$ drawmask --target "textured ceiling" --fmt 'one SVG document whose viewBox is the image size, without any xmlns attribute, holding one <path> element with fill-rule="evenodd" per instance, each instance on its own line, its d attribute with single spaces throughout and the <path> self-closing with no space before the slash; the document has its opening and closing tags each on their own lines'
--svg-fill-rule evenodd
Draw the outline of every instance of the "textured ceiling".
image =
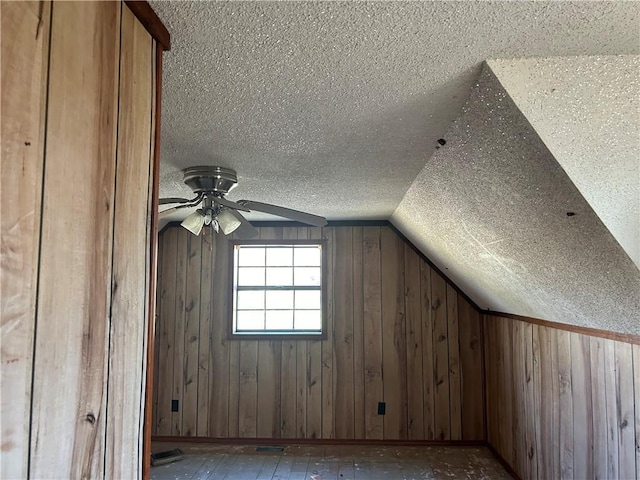
<svg viewBox="0 0 640 480">
<path fill-rule="evenodd" d="M 489 68 L 485 67 L 462 112 L 445 135 L 447 144 L 433 155 L 407 193 L 392 220 L 416 245 L 447 272 L 455 282 L 483 308 L 615 331 L 640 334 L 640 271 L 601 221 Z"/>
<path fill-rule="evenodd" d="M 638 267 L 640 267 L 640 56 L 623 56 L 494 60 L 487 63 L 545 144 L 591 206 Z"/>
<path fill-rule="evenodd" d="M 333 219 L 390 219 L 483 308 L 624 332 L 640 333 L 640 272 L 633 262 L 633 207 L 616 208 L 633 196 L 632 189 L 612 193 L 618 184 L 633 185 L 633 137 L 638 123 L 626 124 L 637 96 L 624 105 L 637 63 L 620 78 L 604 66 L 559 59 L 493 62 L 502 84 L 487 67 L 479 78 L 483 60 L 503 58 L 633 55 L 640 54 L 640 2 L 450 2 L 150 2 L 171 32 L 173 48 L 164 58 L 161 170 L 161 196 L 190 196 L 179 174 L 183 167 L 206 164 L 236 168 L 241 184 L 228 198 L 246 198 L 304 210 Z M 623 154 L 602 160 L 613 143 Z M 436 150 L 436 139 L 446 137 L 447 145 Z M 623 97 L 613 95 L 609 88 L 620 89 Z M 579 104 L 592 98 L 597 107 Z"/>
<path fill-rule="evenodd" d="M 171 32 L 173 49 L 165 55 L 163 94 L 161 196 L 188 196 L 190 192 L 182 183 L 179 169 L 197 164 L 217 164 L 238 170 L 240 186 L 229 196 L 280 204 L 337 219 L 388 218 L 431 155 L 438 138 L 442 136 L 461 109 L 484 59 L 564 55 L 625 54 L 638 52 L 639 5 L 634 2 L 150 2 Z"/>
</svg>

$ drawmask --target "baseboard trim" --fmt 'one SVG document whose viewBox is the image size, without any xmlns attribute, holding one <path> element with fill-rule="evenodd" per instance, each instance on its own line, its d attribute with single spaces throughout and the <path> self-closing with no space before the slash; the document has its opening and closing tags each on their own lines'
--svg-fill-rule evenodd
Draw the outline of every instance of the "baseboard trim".
<svg viewBox="0 0 640 480">
<path fill-rule="evenodd" d="M 516 480 L 521 480 L 521 478 L 515 471 L 511 466 L 500 454 L 489 442 L 485 442 L 484 446 L 485 445 L 490 451 L 496 459 L 511 476 Z"/>
<path fill-rule="evenodd" d="M 399 440 L 391 439 L 387 440 L 381 439 L 325 439 L 303 438 L 243 438 L 233 437 L 233 438 L 181 436 L 153 436 L 151 440 L 155 442 L 176 443 L 214 443 L 221 444 L 270 445 L 350 445 L 377 446 L 488 446 L 483 440 Z"/>
</svg>

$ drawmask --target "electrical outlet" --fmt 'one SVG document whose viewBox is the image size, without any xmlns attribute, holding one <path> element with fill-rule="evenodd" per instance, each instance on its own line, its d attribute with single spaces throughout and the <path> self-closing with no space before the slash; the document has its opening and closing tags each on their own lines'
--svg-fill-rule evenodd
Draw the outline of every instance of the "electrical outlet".
<svg viewBox="0 0 640 480">
<path fill-rule="evenodd" d="M 179 410 L 179 400 L 175 399 L 174 398 L 171 402 L 171 411 L 174 412 L 178 412 Z"/>
<path fill-rule="evenodd" d="M 386 403 L 384 402 L 378 402 L 378 407 L 377 411 L 378 415 L 385 415 L 386 405 Z"/>
</svg>

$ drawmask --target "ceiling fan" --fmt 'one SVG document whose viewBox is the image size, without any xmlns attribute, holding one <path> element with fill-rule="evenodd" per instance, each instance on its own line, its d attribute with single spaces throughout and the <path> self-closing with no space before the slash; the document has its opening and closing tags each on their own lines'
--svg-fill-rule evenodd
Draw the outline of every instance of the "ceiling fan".
<svg viewBox="0 0 640 480">
<path fill-rule="evenodd" d="M 172 197 L 159 199 L 159 205 L 178 204 L 168 209 L 161 211 L 159 215 L 164 216 L 179 209 L 201 205 L 197 210 L 186 218 L 181 225 L 195 235 L 199 235 L 204 226 L 210 226 L 217 232 L 222 231 L 226 236 L 234 232 L 239 238 L 251 238 L 257 236 L 258 232 L 246 219 L 240 212 L 256 211 L 271 214 L 314 226 L 321 227 L 327 225 L 327 220 L 323 217 L 279 206 L 247 200 L 231 201 L 224 198 L 227 193 L 237 185 L 237 174 L 233 169 L 217 166 L 197 166 L 183 169 L 184 181 L 194 192 L 196 196 L 190 199 Z"/>
</svg>

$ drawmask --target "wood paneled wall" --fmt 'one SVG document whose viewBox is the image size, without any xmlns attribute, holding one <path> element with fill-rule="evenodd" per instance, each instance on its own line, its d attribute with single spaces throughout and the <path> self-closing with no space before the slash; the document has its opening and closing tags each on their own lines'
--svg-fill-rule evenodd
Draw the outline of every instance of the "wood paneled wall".
<svg viewBox="0 0 640 480">
<path fill-rule="evenodd" d="M 170 227 L 160 234 L 154 426 L 156 435 L 222 437 L 453 440 L 483 440 L 483 396 L 481 322 L 477 311 L 388 226 L 326 227 L 322 228 L 260 227 L 261 239 L 325 238 L 328 243 L 328 333 L 326 341 L 226 340 L 227 322 L 229 244 L 223 237 L 209 232 L 196 238 L 181 227 Z M 386 415 L 377 415 L 377 402 L 386 401 Z M 171 412 L 171 400 L 179 401 L 179 411 Z"/>
<path fill-rule="evenodd" d="M 2 439 L 1 478 L 136 478 L 141 476 L 141 449 L 150 264 L 151 216 L 155 99 L 155 42 L 127 6 L 118 2 L 16 2 L 2 6 L 2 389 Z"/>
<path fill-rule="evenodd" d="M 640 346 L 497 316 L 483 315 L 485 341 L 488 441 L 522 479 L 548 478 L 567 479 L 631 479 L 640 477 Z"/>
</svg>

